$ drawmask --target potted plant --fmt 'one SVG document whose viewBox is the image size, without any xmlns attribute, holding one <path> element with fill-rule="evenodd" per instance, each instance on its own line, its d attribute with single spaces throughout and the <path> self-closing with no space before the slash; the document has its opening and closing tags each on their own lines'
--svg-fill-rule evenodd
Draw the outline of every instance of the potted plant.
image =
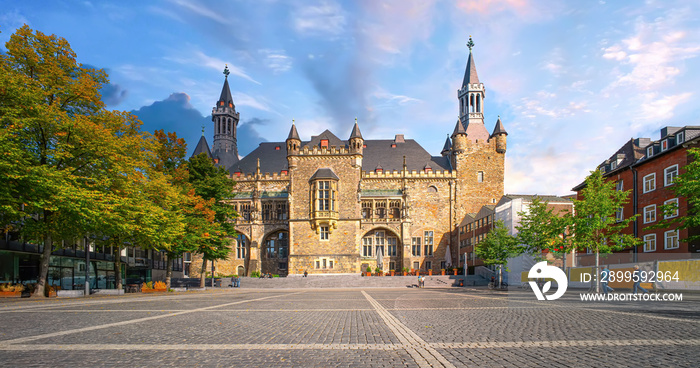
<svg viewBox="0 0 700 368">
<path fill-rule="evenodd" d="M 403 275 L 406 276 L 407 276 L 409 269 L 408 267 L 403 267 Z"/>
<path fill-rule="evenodd" d="M 441 275 L 445 276 L 444 275 L 446 274 L 446 270 L 445 269 L 441 269 Z"/>
<path fill-rule="evenodd" d="M 6 283 L 4 284 L 0 284 L 0 297 L 8 297 L 21 298 L 22 291 L 24 290 L 24 285 L 20 284 L 16 285 L 8 284 L 10 283 Z"/>
<path fill-rule="evenodd" d="M 458 270 L 457 268 L 453 268 L 453 274 L 456 276 L 458 274 Z"/>
<path fill-rule="evenodd" d="M 370 266 L 367 266 L 366 272 L 366 276 L 371 276 L 372 272 L 372 270 Z"/>
<path fill-rule="evenodd" d="M 395 276 L 395 270 L 391 269 L 393 270 L 390 270 L 390 274 L 391 276 Z"/>
<path fill-rule="evenodd" d="M 380 267 L 375 267 L 375 275 L 380 276 L 382 276 L 381 271 L 379 268 Z"/>
</svg>

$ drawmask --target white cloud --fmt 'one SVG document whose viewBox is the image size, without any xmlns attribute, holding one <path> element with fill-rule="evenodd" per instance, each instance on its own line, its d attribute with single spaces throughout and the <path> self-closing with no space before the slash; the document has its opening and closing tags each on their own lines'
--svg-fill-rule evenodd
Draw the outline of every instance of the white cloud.
<svg viewBox="0 0 700 368">
<path fill-rule="evenodd" d="M 202 65 L 211 69 L 223 71 L 223 66 L 228 66 L 229 70 L 231 74 L 245 79 L 259 85 L 261 84 L 246 73 L 244 69 L 236 66 L 230 63 L 227 63 L 221 59 L 210 56 L 198 50 L 187 50 L 187 57 L 183 57 L 179 56 L 175 57 L 165 57 L 164 59 L 176 62 L 182 64 L 187 64 Z"/>
<path fill-rule="evenodd" d="M 376 91 L 371 95 L 375 98 L 381 101 L 379 106 L 394 105 L 392 104 L 405 105 L 411 103 L 417 103 L 424 102 L 419 99 L 411 97 L 404 95 L 399 95 L 390 93 L 378 87 Z"/>
<path fill-rule="evenodd" d="M 231 18 L 226 17 L 210 9 L 202 4 L 188 0 L 172 0 L 173 3 L 189 11 L 210 19 L 222 24 L 231 24 Z"/>
<path fill-rule="evenodd" d="M 236 106 L 238 107 L 242 106 L 246 106 L 263 111 L 270 112 L 280 115 L 280 114 L 271 108 L 269 104 L 264 97 L 254 97 L 242 92 L 232 92 L 232 96 Z"/>
<path fill-rule="evenodd" d="M 293 27 L 298 33 L 306 35 L 329 35 L 336 36 L 340 34 L 345 30 L 346 20 L 345 13 L 340 5 L 334 1 L 328 0 L 323 0 L 313 5 L 307 5 L 304 3 L 298 7 L 292 14 L 293 20 Z"/>
<path fill-rule="evenodd" d="M 672 13 L 662 17 L 656 18 L 652 23 L 646 22 L 641 18 L 637 19 L 635 29 L 635 34 L 609 47 L 603 49 L 602 58 L 620 62 L 620 70 L 625 70 L 617 73 L 615 81 L 610 84 L 610 88 L 627 85 L 644 90 L 652 90 L 664 85 L 672 84 L 681 72 L 680 66 L 682 61 L 698 56 L 700 49 L 695 40 L 688 37 L 688 31 L 682 29 L 674 24 L 676 15 Z"/>
<path fill-rule="evenodd" d="M 261 49 L 257 51 L 263 56 L 263 61 L 264 65 L 273 71 L 273 73 L 277 74 L 285 72 L 291 69 L 292 65 L 292 58 L 285 54 L 284 50 Z"/>
<path fill-rule="evenodd" d="M 660 97 L 658 93 L 654 92 L 650 93 L 642 94 L 644 103 L 641 104 L 642 111 L 642 115 L 637 118 L 643 120 L 652 120 L 653 122 L 657 122 L 661 119 L 669 119 L 673 117 L 675 107 L 688 101 L 689 101 L 693 94 L 688 92 L 665 96 Z"/>
</svg>

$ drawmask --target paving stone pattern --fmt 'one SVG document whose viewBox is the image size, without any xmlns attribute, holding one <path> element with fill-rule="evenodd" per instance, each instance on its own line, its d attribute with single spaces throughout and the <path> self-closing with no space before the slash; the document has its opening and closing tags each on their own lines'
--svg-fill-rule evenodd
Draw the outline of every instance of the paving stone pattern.
<svg viewBox="0 0 700 368">
<path fill-rule="evenodd" d="M 700 360 L 700 295 L 684 293 L 683 302 L 580 302 L 577 292 L 570 292 L 558 301 L 539 302 L 532 293 L 491 291 L 483 288 L 461 289 L 424 289 L 390 288 L 323 289 L 234 289 L 154 295 L 97 296 L 77 299 L 0 299 L 0 362 L 6 367 L 132 367 L 136 366 L 173 367 L 243 366 L 248 367 L 561 367 L 603 367 L 612 366 L 645 367 L 697 367 Z"/>
</svg>

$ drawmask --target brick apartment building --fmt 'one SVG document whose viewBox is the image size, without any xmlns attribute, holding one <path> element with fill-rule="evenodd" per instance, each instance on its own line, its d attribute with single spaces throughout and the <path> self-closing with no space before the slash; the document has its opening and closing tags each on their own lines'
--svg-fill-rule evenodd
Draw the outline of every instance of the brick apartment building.
<svg viewBox="0 0 700 368">
<path fill-rule="evenodd" d="M 660 130 L 660 140 L 653 141 L 647 138 L 639 138 L 628 141 L 608 159 L 598 166 L 606 180 L 616 182 L 618 190 L 631 190 L 628 203 L 615 215 L 621 220 L 639 213 L 638 218 L 623 231 L 644 241 L 642 245 L 629 248 L 604 257 L 607 263 L 624 263 L 671 259 L 682 259 L 692 257 L 700 252 L 700 245 L 697 241 L 690 243 L 684 240 L 690 235 L 698 234 L 700 229 L 677 229 L 674 224 L 660 228 L 655 228 L 662 219 L 681 218 L 687 214 L 688 206 L 686 198 L 676 196 L 672 190 L 674 177 L 684 172 L 684 167 L 690 163 L 692 159 L 688 152 L 688 148 L 700 146 L 700 126 L 686 126 L 684 127 L 665 127 Z M 664 215 L 661 205 L 675 203 L 679 210 L 674 214 Z M 590 265 L 593 258 L 584 256 L 580 258 L 580 265 Z M 584 187 L 583 183 L 573 188 L 579 194 Z"/>
</svg>

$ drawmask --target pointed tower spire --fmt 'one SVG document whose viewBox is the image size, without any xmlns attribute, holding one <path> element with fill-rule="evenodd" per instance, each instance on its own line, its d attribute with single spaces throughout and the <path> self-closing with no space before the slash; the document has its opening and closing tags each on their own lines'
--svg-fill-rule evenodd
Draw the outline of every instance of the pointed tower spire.
<svg viewBox="0 0 700 368">
<path fill-rule="evenodd" d="M 502 122 L 501 121 L 500 116 L 499 114 L 498 119 L 493 132 L 491 135 L 491 137 L 496 136 L 500 134 L 503 134 L 508 135 L 508 134 L 505 129 Z"/>
<path fill-rule="evenodd" d="M 293 118 L 293 123 L 291 128 L 287 139 L 295 139 L 300 141 L 300 137 L 299 136 L 297 130 L 295 126 L 294 120 Z"/>
<path fill-rule="evenodd" d="M 485 91 L 484 84 L 480 82 L 477 73 L 472 50 L 474 43 L 470 35 L 467 45 L 469 48 L 469 55 L 462 84 L 458 92 L 460 118 L 470 142 L 485 142 L 489 139 L 489 134 L 484 125 L 484 107 Z M 452 144 L 456 147 L 456 142 Z"/>
<path fill-rule="evenodd" d="M 357 118 L 355 118 L 355 124 L 351 133 L 350 139 L 355 138 L 363 138 L 359 129 Z"/>
<path fill-rule="evenodd" d="M 463 124 L 462 123 L 461 118 L 458 118 L 455 128 L 453 132 L 452 137 L 453 138 L 457 135 L 462 134 L 466 135 L 466 132 Z"/>
<path fill-rule="evenodd" d="M 237 126 L 241 116 L 236 112 L 227 78 L 230 73 L 227 65 L 224 70 L 225 79 L 220 96 L 212 111 L 212 121 L 214 124 L 214 137 L 212 149 L 212 156 L 216 161 L 218 166 L 223 167 L 230 171 L 238 161 L 237 138 Z"/>
</svg>

